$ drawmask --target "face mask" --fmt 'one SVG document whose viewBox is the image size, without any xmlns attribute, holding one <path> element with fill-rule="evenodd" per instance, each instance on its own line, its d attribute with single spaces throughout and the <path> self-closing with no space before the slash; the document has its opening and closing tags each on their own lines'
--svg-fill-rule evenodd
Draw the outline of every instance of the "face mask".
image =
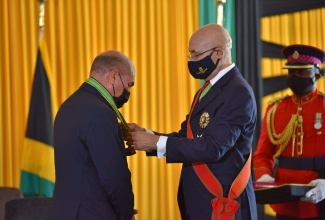
<svg viewBox="0 0 325 220">
<path fill-rule="evenodd" d="M 288 86 L 293 92 L 294 93 L 299 96 L 305 95 L 312 91 L 314 89 L 314 85 L 316 81 L 316 76 L 315 76 L 311 78 L 302 78 L 295 75 L 294 75 L 290 77 L 287 77 L 286 81 Z"/>
<path fill-rule="evenodd" d="M 196 79 L 206 79 L 216 68 L 217 67 L 220 60 L 219 58 L 216 63 L 217 64 L 214 64 L 211 58 L 213 53 L 212 52 L 210 56 L 207 56 L 201 60 L 197 61 L 188 61 L 188 68 L 191 75 Z"/>
<path fill-rule="evenodd" d="M 115 94 L 115 90 L 113 85 L 114 95 L 115 96 L 112 96 L 113 99 L 117 107 L 117 108 L 121 108 L 128 100 L 130 96 L 130 92 L 126 89 L 125 88 L 122 80 L 120 74 L 119 75 L 120 79 L 122 83 L 124 89 L 121 95 L 122 96 L 116 97 Z"/>
</svg>

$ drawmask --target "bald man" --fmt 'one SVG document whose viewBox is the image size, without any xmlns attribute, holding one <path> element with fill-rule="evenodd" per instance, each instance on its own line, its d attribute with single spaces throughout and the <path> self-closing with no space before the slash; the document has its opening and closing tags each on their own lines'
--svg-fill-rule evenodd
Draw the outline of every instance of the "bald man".
<svg viewBox="0 0 325 220">
<path fill-rule="evenodd" d="M 126 138 L 128 144 L 135 144 L 135 149 L 147 151 L 149 155 L 156 155 L 160 158 L 166 158 L 167 163 L 183 163 L 178 194 L 178 201 L 182 219 L 198 220 L 207 219 L 219 219 L 226 220 L 230 219 L 253 220 L 257 219 L 256 203 L 250 171 L 251 155 L 251 147 L 256 121 L 256 104 L 253 92 L 231 59 L 231 53 L 232 41 L 226 29 L 216 24 L 209 24 L 197 30 L 192 36 L 189 43 L 189 55 L 188 68 L 190 73 L 195 79 L 204 80 L 205 84 L 194 96 L 192 105 L 178 132 L 163 134 L 146 129 L 134 123 L 130 124 L 132 131 Z"/>
<path fill-rule="evenodd" d="M 132 62 L 123 53 L 113 50 L 109 50 L 98 55 L 93 62 L 90 73 L 90 78 L 62 104 L 56 116 L 54 124 L 54 144 L 56 179 L 53 202 L 48 218 L 53 220 L 92 219 L 122 219 L 129 220 L 134 219 L 134 196 L 132 190 L 131 177 L 126 158 L 126 153 L 123 138 L 123 133 L 118 122 L 118 109 L 129 100 L 130 89 L 134 84 L 135 71 Z"/>
</svg>

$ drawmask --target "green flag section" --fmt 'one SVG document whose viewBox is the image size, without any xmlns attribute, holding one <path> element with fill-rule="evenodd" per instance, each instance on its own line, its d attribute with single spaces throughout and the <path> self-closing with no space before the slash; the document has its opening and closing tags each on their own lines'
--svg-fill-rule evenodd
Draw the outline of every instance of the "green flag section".
<svg viewBox="0 0 325 220">
<path fill-rule="evenodd" d="M 204 0 L 200 0 L 199 3 L 199 23 L 200 27 L 210 23 L 216 23 L 217 21 L 217 6 L 214 0 L 208 0 L 210 1 Z"/>
<path fill-rule="evenodd" d="M 53 137 L 53 130 L 52 109 L 50 89 L 50 85 L 44 62 L 42 56 L 42 50 L 41 43 L 38 52 L 33 85 L 32 90 L 30 106 L 26 131 L 26 136 L 24 144 L 22 160 L 20 187 L 25 197 L 33 197 L 37 196 L 46 197 L 52 197 L 54 188 L 55 176 L 54 158 Z"/>
</svg>

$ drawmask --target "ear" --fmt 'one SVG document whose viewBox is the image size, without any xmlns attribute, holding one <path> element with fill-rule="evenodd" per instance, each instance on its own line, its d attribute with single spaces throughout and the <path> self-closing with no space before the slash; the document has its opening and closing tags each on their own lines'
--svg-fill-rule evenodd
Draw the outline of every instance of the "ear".
<svg viewBox="0 0 325 220">
<path fill-rule="evenodd" d="M 224 52 L 224 51 L 220 49 L 216 49 L 216 53 L 219 58 L 221 58 L 223 56 Z"/>
<path fill-rule="evenodd" d="M 117 76 L 118 78 L 118 71 L 116 69 L 112 69 L 114 70 L 109 71 L 106 76 L 107 77 L 106 79 L 108 80 L 109 84 L 114 84 L 116 79 Z"/>
</svg>

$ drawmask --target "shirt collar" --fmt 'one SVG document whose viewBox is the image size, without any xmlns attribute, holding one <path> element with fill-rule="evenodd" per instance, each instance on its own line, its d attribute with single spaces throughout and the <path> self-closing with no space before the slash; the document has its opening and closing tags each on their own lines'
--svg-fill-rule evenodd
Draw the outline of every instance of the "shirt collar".
<svg viewBox="0 0 325 220">
<path fill-rule="evenodd" d="M 210 83 L 213 85 L 223 76 L 232 69 L 235 65 L 234 63 L 232 64 L 226 68 L 221 70 L 215 77 L 210 80 Z"/>
<path fill-rule="evenodd" d="M 303 104 L 307 103 L 311 101 L 315 98 L 316 98 L 318 94 L 318 90 L 316 88 L 314 91 L 300 98 L 294 94 L 293 93 L 292 98 L 294 102 L 295 103 L 299 105 L 299 104 Z"/>
</svg>

